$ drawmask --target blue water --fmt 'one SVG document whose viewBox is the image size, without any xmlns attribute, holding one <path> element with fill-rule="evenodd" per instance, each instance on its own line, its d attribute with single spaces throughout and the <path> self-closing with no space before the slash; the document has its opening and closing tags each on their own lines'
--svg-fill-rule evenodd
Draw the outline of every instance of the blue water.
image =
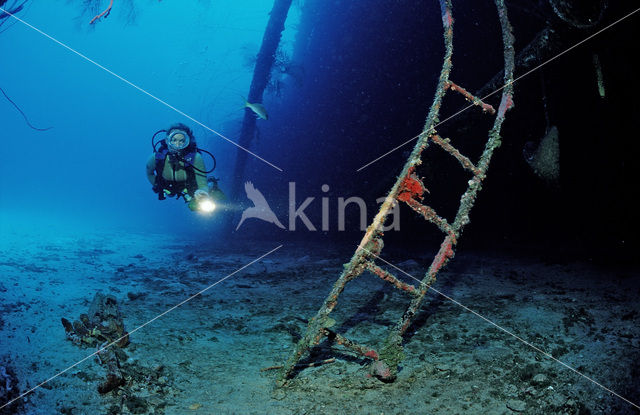
<svg viewBox="0 0 640 415">
<path fill-rule="evenodd" d="M 186 122 L 194 131 L 199 146 L 215 154 L 219 165 L 213 176 L 224 178 L 220 185 L 227 188 L 237 148 L 176 111 L 181 112 L 237 142 L 238 127 L 253 69 L 251 59 L 258 51 L 271 4 L 261 1 L 227 4 L 200 2 L 193 8 L 178 2 L 166 1 L 137 6 L 132 17 L 126 12 L 127 4 L 116 2 L 109 17 L 89 26 L 90 13 L 83 13 L 79 2 L 29 2 L 18 16 L 26 22 L 6 22 L 1 38 L 0 51 L 4 61 L 0 70 L 1 86 L 26 114 L 33 126 L 50 129 L 44 132 L 31 130 L 8 100 L 0 99 L 0 110 L 4 127 L 2 137 L 13 137 L 1 148 L 4 160 L 0 168 L 2 207 L 0 222 L 6 227 L 14 224 L 71 227 L 112 227 L 167 230 L 179 225 L 182 233 L 216 226 L 216 218 L 203 220 L 175 202 L 158 203 L 144 174 L 144 165 L 151 152 L 151 135 L 175 122 Z M 292 32 L 284 32 L 283 46 L 291 45 Z M 295 24 L 296 13 L 293 9 L 287 26 Z"/>
</svg>

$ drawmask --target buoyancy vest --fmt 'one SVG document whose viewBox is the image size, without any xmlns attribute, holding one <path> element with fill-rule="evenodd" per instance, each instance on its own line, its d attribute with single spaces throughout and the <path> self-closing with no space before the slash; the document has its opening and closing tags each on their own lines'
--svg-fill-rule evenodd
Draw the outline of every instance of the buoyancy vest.
<svg viewBox="0 0 640 415">
<path fill-rule="evenodd" d="M 185 195 L 185 187 L 188 195 L 192 196 L 197 189 L 197 185 L 195 173 L 193 166 L 197 152 L 197 148 L 193 146 L 188 147 L 186 153 L 182 154 L 171 153 L 166 145 L 164 142 L 155 154 L 155 164 L 156 180 L 154 190 L 158 193 L 160 200 L 164 199 L 166 189 L 169 196 L 178 198 Z M 179 166 L 179 162 L 183 162 L 187 178 L 186 182 L 179 182 L 165 179 L 163 175 L 165 165 L 167 156 L 174 172 Z"/>
</svg>

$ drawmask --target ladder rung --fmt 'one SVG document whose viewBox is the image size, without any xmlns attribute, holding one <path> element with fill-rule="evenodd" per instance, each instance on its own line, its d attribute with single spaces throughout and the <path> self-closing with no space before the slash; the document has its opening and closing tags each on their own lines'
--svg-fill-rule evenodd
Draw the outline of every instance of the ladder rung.
<svg viewBox="0 0 640 415">
<path fill-rule="evenodd" d="M 396 277 L 392 274 L 385 270 L 381 268 L 372 262 L 368 262 L 366 265 L 367 269 L 382 279 L 390 283 L 395 286 L 395 287 L 408 293 L 411 295 L 417 295 L 417 290 L 413 285 L 405 283 L 401 281 Z"/>
<path fill-rule="evenodd" d="M 406 202 L 413 210 L 420 214 L 428 221 L 435 224 L 443 233 L 450 235 L 454 234 L 454 230 L 450 224 L 443 218 L 438 215 L 437 214 L 434 209 L 429 206 L 423 204 L 413 199 L 406 200 Z"/>
<path fill-rule="evenodd" d="M 481 107 L 483 112 L 487 112 L 491 114 L 495 114 L 495 110 L 493 106 L 484 102 L 463 88 L 451 81 L 448 81 L 447 87 L 452 90 L 458 92 L 474 105 Z"/>
<path fill-rule="evenodd" d="M 323 332 L 325 336 L 331 340 L 347 348 L 352 350 L 365 357 L 370 358 L 374 360 L 378 360 L 379 356 L 376 351 L 366 346 L 358 344 L 335 332 L 327 328 L 323 328 Z"/>
<path fill-rule="evenodd" d="M 433 141 L 450 154 L 457 159 L 464 168 L 470 171 L 475 175 L 479 175 L 481 173 L 479 168 L 476 167 L 470 160 L 470 159 L 463 155 L 454 147 L 450 143 L 449 139 L 444 139 L 438 135 L 434 135 L 430 137 Z"/>
</svg>

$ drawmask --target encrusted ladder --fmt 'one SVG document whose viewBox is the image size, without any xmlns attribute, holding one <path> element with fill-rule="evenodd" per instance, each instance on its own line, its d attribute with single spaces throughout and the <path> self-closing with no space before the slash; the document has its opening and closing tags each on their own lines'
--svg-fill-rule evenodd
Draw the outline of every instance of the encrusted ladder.
<svg viewBox="0 0 640 415">
<path fill-rule="evenodd" d="M 512 32 L 503 0 L 495 0 L 501 25 L 504 50 L 504 85 L 498 110 L 449 80 L 451 68 L 453 25 L 451 0 L 440 0 L 445 44 L 445 56 L 435 96 L 423 130 L 401 173 L 386 198 L 351 259 L 336 282 L 321 308 L 309 322 L 306 332 L 278 375 L 278 385 L 286 384 L 303 355 L 325 337 L 373 361 L 377 365 L 376 372 L 382 380 L 394 380 L 398 364 L 402 358 L 402 337 L 419 308 L 428 289 L 435 282 L 437 274 L 454 255 L 454 249 L 463 228 L 469 221 L 469 214 L 486 175 L 493 152 L 500 144 L 500 132 L 506 111 L 512 107 L 514 56 Z M 370 347 L 358 344 L 327 328 L 328 317 L 337 304 L 337 300 L 348 282 L 360 276 L 366 269 L 411 296 L 411 302 L 401 318 L 391 330 L 379 354 Z M 428 221 L 434 223 L 445 235 L 440 247 L 419 286 L 407 284 L 374 262 L 383 248 L 382 227 L 394 204 L 404 202 Z M 421 164 L 423 153 L 431 142 L 439 146 L 454 157 L 472 176 L 463 195 L 453 223 L 438 215 L 435 210 L 421 202 L 426 189 L 414 169 Z M 475 164 L 455 148 L 448 139 L 440 137 L 435 129 L 442 100 L 448 90 L 460 92 L 465 98 L 488 114 L 495 115 L 495 119 L 479 161 Z"/>
</svg>

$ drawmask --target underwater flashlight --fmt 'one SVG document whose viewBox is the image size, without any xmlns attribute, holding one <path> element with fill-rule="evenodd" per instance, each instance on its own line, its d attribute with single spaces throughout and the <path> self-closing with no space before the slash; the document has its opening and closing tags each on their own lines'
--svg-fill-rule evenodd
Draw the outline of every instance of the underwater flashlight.
<svg viewBox="0 0 640 415">
<path fill-rule="evenodd" d="M 210 213 L 214 211 L 216 207 L 216 205 L 213 201 L 213 200 L 207 198 L 200 201 L 199 200 L 198 206 L 198 210 L 202 213 Z"/>
</svg>

